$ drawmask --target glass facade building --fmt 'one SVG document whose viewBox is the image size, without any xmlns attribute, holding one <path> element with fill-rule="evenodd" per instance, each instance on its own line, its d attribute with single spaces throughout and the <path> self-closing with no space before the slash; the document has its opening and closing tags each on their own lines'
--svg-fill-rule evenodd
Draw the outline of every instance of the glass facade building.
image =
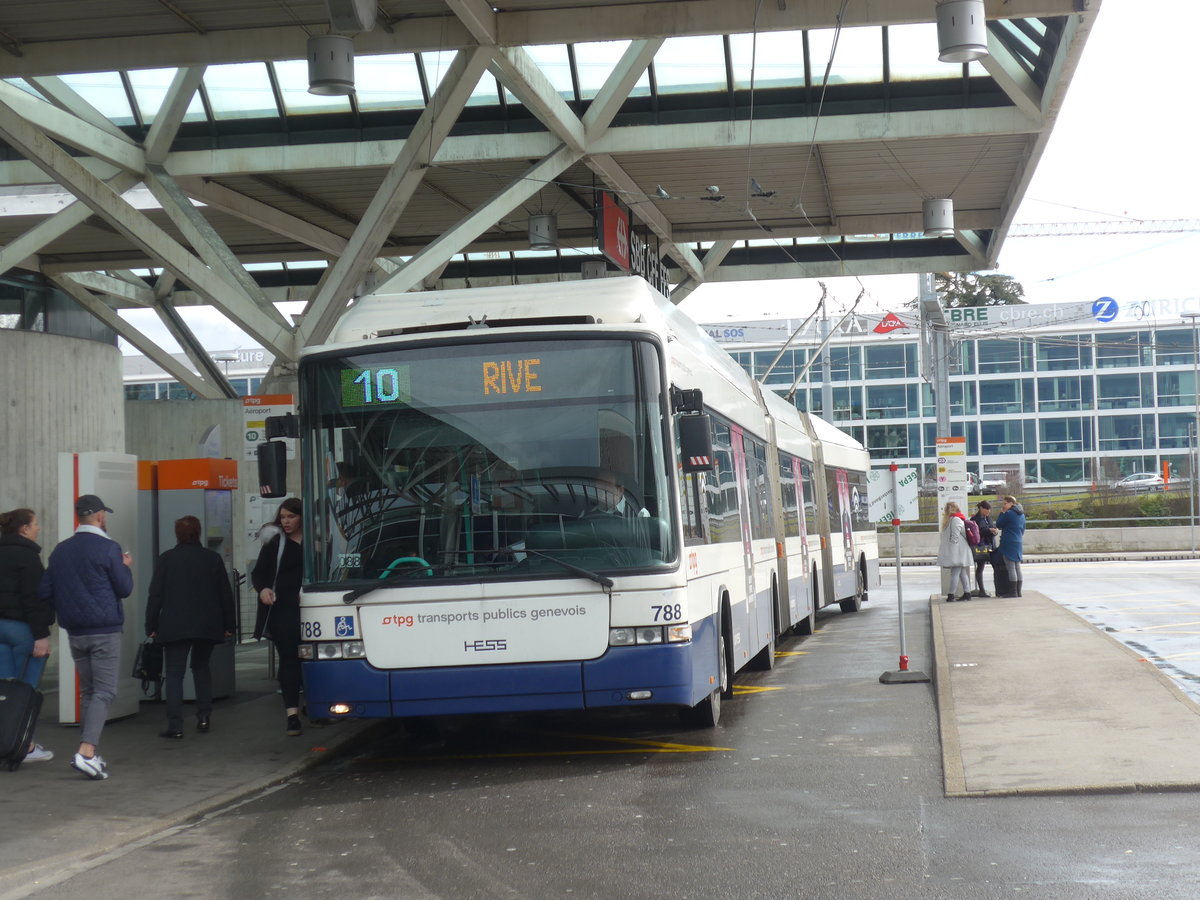
<svg viewBox="0 0 1200 900">
<path fill-rule="evenodd" d="M 1196 333 L 1185 313 L 1200 312 L 1200 298 L 1122 303 L 1108 298 L 1094 302 L 944 310 L 948 329 L 949 410 L 952 435 L 966 437 L 969 470 L 984 476 L 1003 474 L 1016 484 L 1108 484 L 1134 472 L 1162 472 L 1165 463 L 1172 478 L 1188 478 L 1198 411 L 1196 392 Z M 898 314 L 907 327 L 878 331 L 883 315 L 854 316 L 843 321 L 828 345 L 828 363 L 820 358 L 797 380 L 820 346 L 823 324 L 814 320 L 779 354 L 799 323 L 782 320 L 701 326 L 768 388 L 785 395 L 794 389 L 794 405 L 829 419 L 865 444 L 876 461 L 930 469 L 935 457 L 936 428 L 933 343 L 923 338 L 918 314 Z"/>
</svg>

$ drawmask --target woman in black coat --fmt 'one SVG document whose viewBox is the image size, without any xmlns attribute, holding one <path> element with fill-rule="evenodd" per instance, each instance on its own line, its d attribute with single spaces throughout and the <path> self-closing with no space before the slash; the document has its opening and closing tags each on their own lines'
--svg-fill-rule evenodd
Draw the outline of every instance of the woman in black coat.
<svg viewBox="0 0 1200 900">
<path fill-rule="evenodd" d="M 299 601 L 303 572 L 303 508 L 300 499 L 288 498 L 282 502 L 272 525 L 264 528 L 261 537 L 263 545 L 251 574 L 251 580 L 259 599 L 254 636 L 258 638 L 267 637 L 274 643 L 278 657 L 278 678 L 287 716 L 286 733 L 290 736 L 301 735 L 300 711 L 301 667 L 299 656 L 300 632 L 300 610 Z"/>
<path fill-rule="evenodd" d="M 233 635 L 235 627 L 235 608 L 229 575 L 220 556 L 200 544 L 201 524 L 195 516 L 184 516 L 174 523 L 177 546 L 161 554 L 156 563 L 149 590 L 145 624 L 146 634 L 164 647 L 167 729 L 159 735 L 170 740 L 183 738 L 182 700 L 184 672 L 190 655 L 196 697 L 197 731 L 209 732 L 213 692 L 210 660 L 213 649 Z"/>
<path fill-rule="evenodd" d="M 36 542 L 40 533 L 40 525 L 32 509 L 20 508 L 0 515 L 0 677 L 21 679 L 36 688 L 50 653 L 49 630 L 55 619 L 53 607 L 36 595 L 44 569 L 40 556 L 41 548 Z M 50 761 L 54 753 L 33 741 L 24 762 Z"/>
</svg>

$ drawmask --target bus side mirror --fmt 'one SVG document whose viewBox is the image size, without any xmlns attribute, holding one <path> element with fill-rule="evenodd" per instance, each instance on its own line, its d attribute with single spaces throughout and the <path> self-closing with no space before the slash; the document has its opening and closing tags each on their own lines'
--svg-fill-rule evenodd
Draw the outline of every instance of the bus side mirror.
<svg viewBox="0 0 1200 900">
<path fill-rule="evenodd" d="M 287 445 L 282 441 L 268 441 L 257 446 L 257 455 L 259 492 L 262 497 L 268 499 L 286 496 L 287 464 Z"/>
<path fill-rule="evenodd" d="M 291 413 L 279 416 L 268 416 L 265 421 L 265 435 L 268 440 L 279 438 L 299 438 L 299 432 L 298 417 Z"/>
<path fill-rule="evenodd" d="M 706 414 L 681 416 L 677 419 L 680 439 L 682 469 L 684 473 L 705 472 L 711 471 L 716 467 L 712 446 L 711 417 Z"/>
</svg>

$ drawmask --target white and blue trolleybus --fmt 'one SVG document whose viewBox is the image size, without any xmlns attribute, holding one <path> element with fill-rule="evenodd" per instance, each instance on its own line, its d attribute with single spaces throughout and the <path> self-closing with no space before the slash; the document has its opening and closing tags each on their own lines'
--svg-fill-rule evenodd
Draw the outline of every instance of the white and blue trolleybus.
<svg viewBox="0 0 1200 900">
<path fill-rule="evenodd" d="M 844 612 L 857 611 L 878 578 L 877 541 L 867 502 L 868 453 L 850 436 L 762 389 L 694 323 L 639 277 L 616 277 L 576 282 L 364 297 L 344 315 L 327 345 L 308 348 L 299 364 L 299 427 L 305 518 L 305 584 L 301 597 L 303 671 L 308 709 L 314 717 L 397 717 L 655 705 L 676 706 L 691 725 L 715 725 L 737 670 L 773 666 L 776 639 L 785 632 L 810 633 L 817 610 L 837 602 Z M 264 481 L 279 485 L 279 455 L 269 447 L 260 463 Z"/>
</svg>

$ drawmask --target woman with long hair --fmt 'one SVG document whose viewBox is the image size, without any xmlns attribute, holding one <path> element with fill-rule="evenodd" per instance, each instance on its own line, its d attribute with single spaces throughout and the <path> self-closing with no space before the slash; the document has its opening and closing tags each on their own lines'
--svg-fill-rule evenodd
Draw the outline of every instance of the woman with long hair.
<svg viewBox="0 0 1200 900">
<path fill-rule="evenodd" d="M 301 663 L 298 656 L 300 640 L 300 613 L 299 600 L 303 571 L 303 506 L 298 498 L 286 498 L 280 505 L 272 525 L 264 527 L 260 535 L 262 547 L 251 575 L 251 580 L 259 599 L 254 636 L 257 640 L 267 636 L 273 643 L 278 655 L 278 679 L 286 712 L 286 732 L 290 737 L 302 734 L 300 718 Z"/>
<path fill-rule="evenodd" d="M 969 575 L 973 554 L 966 535 L 965 518 L 956 502 L 948 501 L 944 507 L 937 562 L 940 567 L 949 570 L 949 584 L 946 602 L 971 600 L 971 591 Z M 961 582 L 962 594 L 956 597 L 955 592 Z"/>
<path fill-rule="evenodd" d="M 999 551 L 1003 558 L 1010 584 L 1009 597 L 1022 597 L 1023 578 L 1021 564 L 1023 557 L 1023 538 L 1026 528 L 1026 516 L 1022 506 L 1013 496 L 1004 496 L 1003 501 L 1003 509 L 996 523 L 1001 532 L 1000 536 Z"/>
<path fill-rule="evenodd" d="M 177 545 L 161 554 L 156 563 L 149 589 L 145 621 L 145 633 L 163 646 L 166 699 L 167 730 L 159 734 L 166 739 L 183 739 L 183 680 L 190 654 L 195 693 L 198 732 L 209 732 L 213 693 L 210 659 L 215 647 L 232 636 L 235 628 L 235 608 L 229 575 L 219 554 L 201 545 L 201 524 L 198 517 L 187 515 L 174 522 Z"/>
<path fill-rule="evenodd" d="M 36 688 L 50 654 L 49 630 L 55 619 L 54 607 L 36 595 L 44 569 L 40 556 L 41 548 L 36 542 L 40 534 L 40 524 L 33 509 L 19 508 L 0 514 L 0 678 L 20 679 Z M 28 762 L 50 761 L 55 754 L 33 741 L 23 761 Z"/>
</svg>

